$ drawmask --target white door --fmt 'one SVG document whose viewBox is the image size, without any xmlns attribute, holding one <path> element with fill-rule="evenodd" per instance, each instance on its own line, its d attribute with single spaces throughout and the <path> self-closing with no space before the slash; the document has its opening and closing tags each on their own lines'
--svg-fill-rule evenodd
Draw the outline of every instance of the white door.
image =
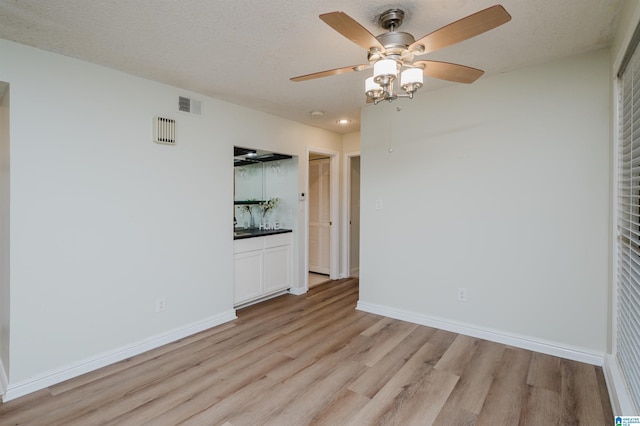
<svg viewBox="0 0 640 426">
<path fill-rule="evenodd" d="M 330 159 L 324 158 L 325 159 L 310 160 L 309 167 L 309 271 L 324 274 L 330 274 L 330 235 L 331 219 L 330 214 L 331 210 L 330 201 Z"/>
</svg>

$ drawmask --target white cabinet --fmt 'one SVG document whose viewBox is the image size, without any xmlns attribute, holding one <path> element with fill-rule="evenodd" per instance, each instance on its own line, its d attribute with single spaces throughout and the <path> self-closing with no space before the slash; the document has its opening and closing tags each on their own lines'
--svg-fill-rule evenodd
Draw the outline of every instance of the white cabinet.
<svg viewBox="0 0 640 426">
<path fill-rule="evenodd" d="M 236 306 L 246 304 L 285 292 L 291 285 L 290 281 L 291 257 L 291 233 L 279 234 L 238 240 L 234 240 L 234 302 Z"/>
<path fill-rule="evenodd" d="M 269 292 L 276 291 L 281 289 L 290 287 L 289 273 L 290 265 L 290 245 L 286 245 L 264 249 L 264 291 Z"/>
<path fill-rule="evenodd" d="M 262 294 L 263 270 L 263 250 L 245 252 L 234 254 L 234 303 L 236 303 L 260 297 Z"/>
</svg>

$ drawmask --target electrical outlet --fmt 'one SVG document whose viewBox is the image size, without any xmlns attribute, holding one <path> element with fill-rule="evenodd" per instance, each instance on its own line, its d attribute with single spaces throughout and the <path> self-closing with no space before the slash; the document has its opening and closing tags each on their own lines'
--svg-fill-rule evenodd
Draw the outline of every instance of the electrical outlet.
<svg viewBox="0 0 640 426">
<path fill-rule="evenodd" d="M 165 310 L 166 306 L 166 301 L 165 297 L 157 297 L 156 300 L 155 311 L 157 312 L 161 312 Z"/>
<path fill-rule="evenodd" d="M 466 302 L 468 299 L 468 293 L 466 288 L 459 288 L 458 291 L 458 300 L 464 302 Z"/>
</svg>

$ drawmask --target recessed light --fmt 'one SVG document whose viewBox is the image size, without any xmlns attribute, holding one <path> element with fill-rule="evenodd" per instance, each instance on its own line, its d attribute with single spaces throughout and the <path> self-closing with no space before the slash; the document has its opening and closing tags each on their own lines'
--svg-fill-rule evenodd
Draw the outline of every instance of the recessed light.
<svg viewBox="0 0 640 426">
<path fill-rule="evenodd" d="M 320 110 L 314 110 L 310 112 L 310 116 L 313 118 L 320 118 L 324 116 L 324 112 Z"/>
<path fill-rule="evenodd" d="M 351 120 L 347 119 L 341 119 L 336 121 L 338 122 L 337 123 L 341 125 L 351 124 Z"/>
</svg>

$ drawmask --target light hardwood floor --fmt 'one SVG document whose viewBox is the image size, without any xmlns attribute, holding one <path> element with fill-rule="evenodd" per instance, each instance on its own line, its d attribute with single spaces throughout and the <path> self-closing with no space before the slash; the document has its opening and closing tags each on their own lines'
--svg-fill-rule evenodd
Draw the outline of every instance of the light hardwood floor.
<svg viewBox="0 0 640 426">
<path fill-rule="evenodd" d="M 308 274 L 308 282 L 309 288 L 313 287 L 319 284 L 325 283 L 330 280 L 330 279 L 329 275 L 321 274 L 310 272 Z"/>
<path fill-rule="evenodd" d="M 354 310 L 358 292 L 357 278 L 317 286 L 302 296 L 288 295 L 240 310 L 237 320 L 16 400 L 0 405 L 1 425 L 256 425 L 492 425 L 612 425 L 613 418 L 601 368 Z"/>
</svg>

